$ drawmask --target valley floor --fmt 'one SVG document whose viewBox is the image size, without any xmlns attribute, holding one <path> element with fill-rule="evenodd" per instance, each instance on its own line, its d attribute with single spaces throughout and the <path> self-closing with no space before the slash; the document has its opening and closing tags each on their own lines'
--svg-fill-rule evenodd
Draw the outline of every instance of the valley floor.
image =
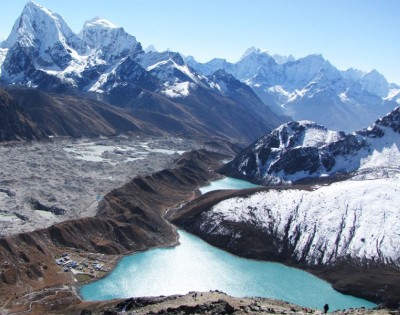
<svg viewBox="0 0 400 315">
<path fill-rule="evenodd" d="M 139 175 L 145 176 L 169 167 L 184 152 L 200 148 L 204 145 L 194 140 L 169 137 L 135 137 L 128 138 L 124 137 L 104 138 L 93 140 L 55 140 L 47 142 L 11 143 L 0 145 L 0 237 L 8 236 L 17 233 L 33 231 L 62 221 L 95 215 L 98 204 L 104 195 Z"/>
</svg>

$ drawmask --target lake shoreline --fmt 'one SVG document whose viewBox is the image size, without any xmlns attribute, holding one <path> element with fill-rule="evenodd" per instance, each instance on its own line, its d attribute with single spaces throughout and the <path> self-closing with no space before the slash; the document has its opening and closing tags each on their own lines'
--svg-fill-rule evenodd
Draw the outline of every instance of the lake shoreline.
<svg viewBox="0 0 400 315">
<path fill-rule="evenodd" d="M 180 237 L 180 245 L 170 250 L 166 247 L 126 256 L 120 263 L 108 279 L 104 279 L 84 286 L 81 291 L 81 296 L 84 301 L 95 301 L 134 297 L 183 294 L 192 291 L 220 290 L 236 298 L 251 296 L 282 300 L 290 303 L 312 308 L 326 302 L 324 296 L 329 298 L 330 304 L 338 309 L 346 309 L 358 307 L 373 308 L 377 305 L 349 296 L 345 296 L 335 291 L 330 284 L 301 269 L 274 262 L 269 262 L 242 258 L 208 244 L 196 236 L 182 230 L 178 230 Z M 305 291 L 303 285 L 307 290 L 307 294 L 301 293 Z M 157 278 L 157 284 L 152 282 Z"/>
<path fill-rule="evenodd" d="M 346 294 L 362 298 L 375 303 L 384 305 L 389 308 L 396 309 L 399 302 L 399 287 L 395 279 L 399 279 L 399 274 L 398 269 L 389 265 L 385 266 L 371 263 L 367 266 L 360 261 L 341 260 L 334 265 L 321 265 L 310 266 L 304 263 L 293 260 L 286 256 L 277 256 L 261 255 L 254 244 L 255 240 L 266 238 L 264 234 L 255 236 L 250 233 L 246 240 L 239 241 L 236 246 L 232 246 L 229 239 L 218 236 L 214 236 L 198 228 L 202 224 L 201 215 L 218 203 L 223 200 L 234 197 L 240 197 L 245 198 L 250 195 L 261 191 L 295 189 L 310 190 L 314 189 L 312 185 L 294 185 L 292 186 L 268 187 L 255 188 L 241 191 L 223 191 L 211 192 L 205 196 L 203 196 L 188 204 L 177 213 L 170 214 L 168 219 L 178 226 L 196 235 L 212 245 L 244 258 L 257 259 L 264 261 L 272 261 L 277 262 L 309 272 L 322 279 L 329 282 L 336 291 Z M 381 292 L 379 288 L 384 286 L 387 283 L 395 287 L 395 292 Z M 247 233 L 246 230 L 237 229 L 241 233 Z M 247 244 L 253 244 L 250 248 Z"/>
</svg>

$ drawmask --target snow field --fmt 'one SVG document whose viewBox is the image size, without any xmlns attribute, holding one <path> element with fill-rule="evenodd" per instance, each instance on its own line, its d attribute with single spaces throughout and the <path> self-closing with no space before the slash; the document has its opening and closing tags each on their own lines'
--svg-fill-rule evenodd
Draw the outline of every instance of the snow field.
<svg viewBox="0 0 400 315">
<path fill-rule="evenodd" d="M 282 240 L 286 226 L 290 223 L 289 238 L 292 244 L 300 233 L 299 239 L 295 246 L 294 256 L 298 258 L 305 254 L 308 263 L 315 264 L 321 259 L 323 263 L 328 263 L 349 255 L 353 258 L 360 259 L 366 258 L 372 261 L 393 262 L 400 266 L 400 174 L 392 178 L 365 180 L 350 180 L 321 187 L 313 191 L 297 190 L 275 190 L 257 193 L 247 198 L 232 198 L 221 202 L 214 206 L 209 212 L 203 213 L 203 221 L 202 228 L 208 227 L 210 233 L 225 233 L 230 231 L 218 230 L 223 221 L 244 222 L 252 224 L 255 228 L 270 231 L 277 234 L 278 238 Z M 310 250 L 306 252 L 309 245 Z"/>
</svg>

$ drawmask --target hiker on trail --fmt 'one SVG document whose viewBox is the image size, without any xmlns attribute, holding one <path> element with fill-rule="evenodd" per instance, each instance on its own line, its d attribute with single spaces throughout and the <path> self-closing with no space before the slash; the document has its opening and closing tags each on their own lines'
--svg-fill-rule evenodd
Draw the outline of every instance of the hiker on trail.
<svg viewBox="0 0 400 315">
<path fill-rule="evenodd" d="M 329 305 L 327 304 L 325 304 L 323 308 L 324 308 L 324 314 L 326 314 L 327 313 L 329 309 Z"/>
</svg>

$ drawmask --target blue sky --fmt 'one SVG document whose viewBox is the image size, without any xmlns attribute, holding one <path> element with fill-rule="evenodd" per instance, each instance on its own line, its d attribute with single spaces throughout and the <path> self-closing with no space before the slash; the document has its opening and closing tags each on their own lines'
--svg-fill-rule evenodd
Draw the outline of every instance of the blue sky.
<svg viewBox="0 0 400 315">
<path fill-rule="evenodd" d="M 192 55 L 200 61 L 207 61 L 214 57 L 225 58 L 230 61 L 237 61 L 247 48 L 253 46 L 283 55 L 291 54 L 298 58 L 314 53 L 320 53 L 334 65 L 341 69 L 353 67 L 366 71 L 377 69 L 391 82 L 400 83 L 400 4 L 400 0 L 291 0 L 108 0 L 37 0 L 36 2 L 62 15 L 73 31 L 79 32 L 84 22 L 96 16 L 101 16 L 124 28 L 141 42 L 144 48 L 153 43 L 158 50 L 169 48 L 187 55 Z M 0 39 L 7 37 L 16 19 L 20 14 L 27 0 L 13 0 L 3 4 L 0 14 Z"/>
</svg>

